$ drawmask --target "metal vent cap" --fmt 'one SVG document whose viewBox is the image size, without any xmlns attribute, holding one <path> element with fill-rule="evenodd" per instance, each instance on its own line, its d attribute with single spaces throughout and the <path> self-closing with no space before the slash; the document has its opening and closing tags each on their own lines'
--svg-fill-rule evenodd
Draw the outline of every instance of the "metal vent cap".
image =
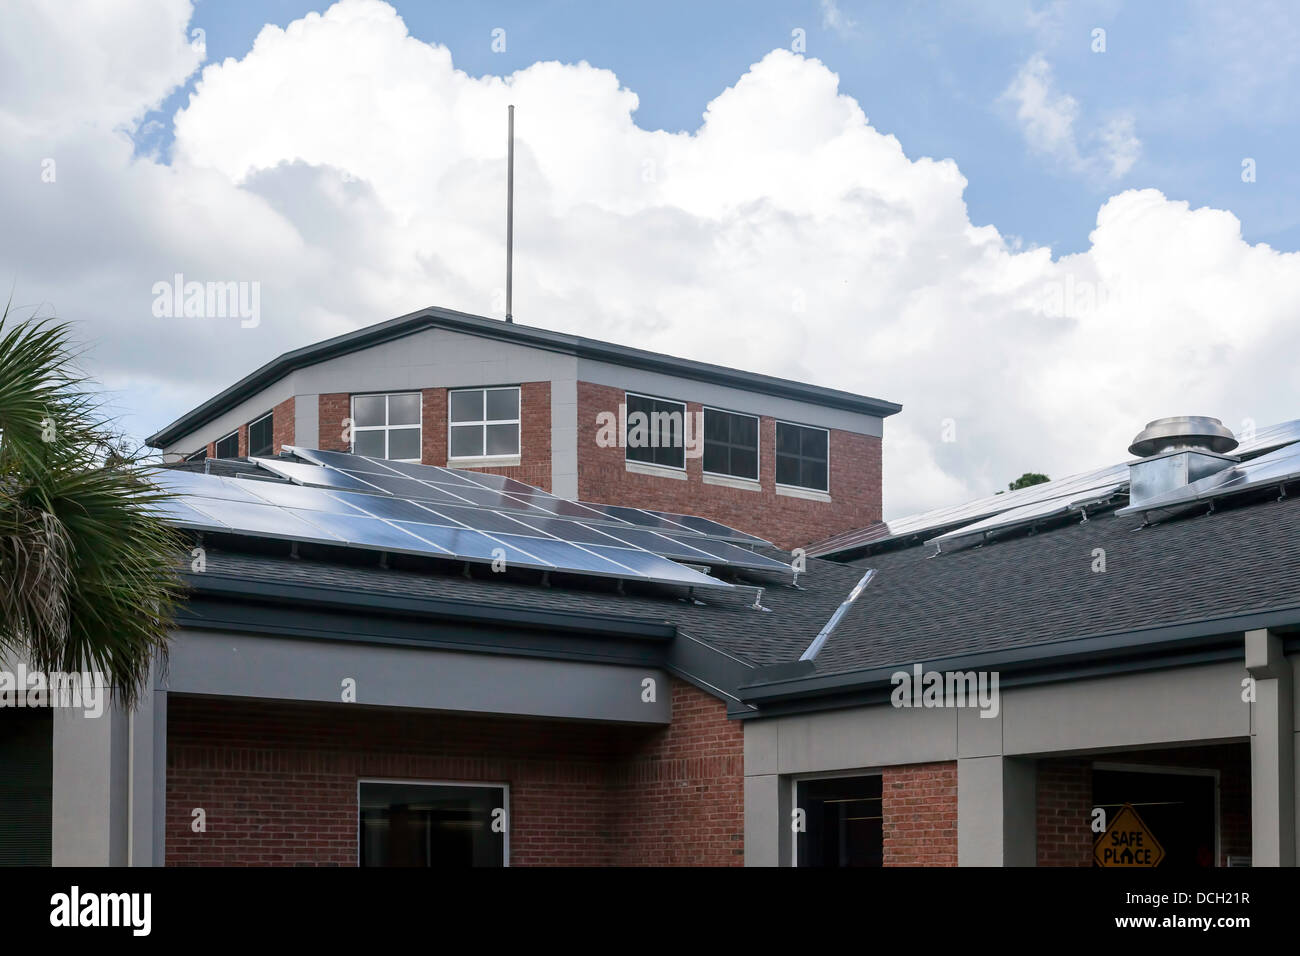
<svg viewBox="0 0 1300 956">
<path fill-rule="evenodd" d="M 1238 441 L 1219 419 L 1206 416 L 1173 416 L 1152 421 L 1134 438 L 1129 448 L 1129 452 L 1140 457 L 1146 457 L 1170 451 L 1183 450 L 1202 450 L 1220 454 L 1230 452 L 1238 446 Z"/>
</svg>

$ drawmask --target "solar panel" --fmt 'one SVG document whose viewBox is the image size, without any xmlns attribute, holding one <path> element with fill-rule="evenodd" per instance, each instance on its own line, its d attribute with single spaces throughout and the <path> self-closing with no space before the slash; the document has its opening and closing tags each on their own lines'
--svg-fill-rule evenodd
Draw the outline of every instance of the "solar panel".
<svg viewBox="0 0 1300 956">
<path fill-rule="evenodd" d="M 1036 503 L 1066 498 L 1113 484 L 1126 488 L 1128 479 L 1128 464 L 1124 463 L 1090 471 L 1000 494 L 988 496 L 961 504 L 875 524 L 818 542 L 807 550 L 811 556 L 828 556 L 859 547 L 962 526 Z"/>
<path fill-rule="evenodd" d="M 927 543 L 936 544 L 941 550 L 948 551 L 964 545 L 979 543 L 995 532 L 1003 532 L 1032 525 L 1045 519 L 1063 516 L 1095 504 L 1106 502 L 1123 488 L 1122 483 L 1112 483 L 1086 492 L 1029 504 L 953 530 L 929 539 Z"/>
<path fill-rule="evenodd" d="M 371 477 L 377 474 L 395 474 L 418 480 L 442 491 L 458 495 L 478 506 L 501 510 L 520 510 L 530 513 L 543 512 L 562 516 L 627 524 L 659 530 L 694 533 L 747 544 L 771 544 L 764 539 L 737 530 L 709 519 L 675 513 L 586 502 L 573 502 L 506 476 L 407 462 L 398 462 L 286 445 L 285 449 L 300 458 L 337 469 L 403 497 L 414 497 L 427 494 L 408 485 L 405 491 L 392 491 L 397 485 Z M 504 497 L 493 498 L 484 492 L 496 492 Z"/>
<path fill-rule="evenodd" d="M 281 459 L 254 458 L 258 465 L 271 473 L 298 483 L 355 491 L 375 492 L 379 489 L 359 476 L 350 475 L 332 468 L 285 461 Z"/>
<path fill-rule="evenodd" d="M 730 584 L 676 564 L 657 555 L 627 547 L 584 546 L 518 522 L 506 514 L 465 506 L 443 507 L 447 514 L 384 493 L 378 487 L 370 494 L 252 480 L 243 481 L 173 469 L 156 471 L 156 484 L 180 497 L 157 502 L 153 510 L 177 526 L 200 530 L 480 562 L 506 561 L 506 565 L 708 588 L 731 588 Z M 547 521 L 576 526 L 566 519 L 542 517 Z M 477 527 L 457 526 L 464 517 L 476 523 Z M 342 474 L 323 467 L 303 466 L 331 474 Z M 421 519 L 417 521 L 399 520 L 394 515 Z M 584 536 L 598 533 L 584 528 Z"/>
<path fill-rule="evenodd" d="M 1249 439 L 1239 436 L 1240 444 L 1230 454 L 1243 457 L 1254 456 L 1291 444 L 1300 442 L 1300 420 L 1293 420 L 1257 429 Z"/>
</svg>

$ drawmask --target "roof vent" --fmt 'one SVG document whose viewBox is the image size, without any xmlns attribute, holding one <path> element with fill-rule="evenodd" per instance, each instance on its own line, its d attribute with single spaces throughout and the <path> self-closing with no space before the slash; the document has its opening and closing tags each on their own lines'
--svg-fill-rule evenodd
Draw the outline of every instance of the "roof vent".
<svg viewBox="0 0 1300 956">
<path fill-rule="evenodd" d="M 1132 441 L 1129 452 L 1143 458 L 1130 464 L 1130 505 L 1141 505 L 1234 464 L 1236 460 L 1225 455 L 1237 447 L 1238 441 L 1219 419 L 1205 416 L 1177 416 L 1153 420 Z"/>
</svg>

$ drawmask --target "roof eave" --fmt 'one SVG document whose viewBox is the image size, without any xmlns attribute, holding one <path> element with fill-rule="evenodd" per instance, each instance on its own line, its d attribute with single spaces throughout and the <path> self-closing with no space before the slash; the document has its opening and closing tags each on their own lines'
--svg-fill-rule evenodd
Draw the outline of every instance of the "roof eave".
<svg viewBox="0 0 1300 956">
<path fill-rule="evenodd" d="M 898 413 L 902 405 L 867 396 L 663 355 L 609 343 L 435 307 L 430 307 L 285 353 L 277 357 L 149 437 L 146 443 L 155 449 L 170 445 L 293 371 L 431 328 L 444 328 L 616 364 L 676 375 L 882 418 Z"/>
</svg>

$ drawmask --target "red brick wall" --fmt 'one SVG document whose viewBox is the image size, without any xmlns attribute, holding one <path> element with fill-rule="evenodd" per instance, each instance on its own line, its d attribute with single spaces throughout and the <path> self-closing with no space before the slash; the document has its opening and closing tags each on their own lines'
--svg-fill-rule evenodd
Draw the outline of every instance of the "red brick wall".
<svg viewBox="0 0 1300 956">
<path fill-rule="evenodd" d="M 520 465 L 503 467 L 476 467 L 468 470 L 507 476 L 550 492 L 552 477 L 551 454 L 551 382 L 521 382 L 521 446 Z M 422 390 L 422 463 L 446 467 L 448 461 L 448 388 L 430 388 Z"/>
<path fill-rule="evenodd" d="M 744 828 L 743 727 L 739 721 L 726 719 L 725 704 L 684 682 L 673 681 L 673 722 L 668 728 L 652 733 L 621 765 L 615 827 L 614 862 L 619 865 L 682 865 L 743 866 Z"/>
<path fill-rule="evenodd" d="M 510 787 L 510 861 L 512 865 L 741 863 L 743 795 L 741 727 L 725 720 L 725 705 L 686 685 L 673 682 L 674 723 L 667 729 L 649 729 L 591 723 L 385 711 L 350 705 L 309 705 L 209 699 L 175 695 L 168 700 L 167 863 L 171 865 L 355 865 L 357 850 L 357 780 L 363 778 L 507 783 Z M 207 832 L 191 832 L 192 809 L 206 810 Z"/>
<path fill-rule="evenodd" d="M 1037 765 L 1037 866 L 1091 867 L 1094 838 L 1090 828 L 1092 803 L 1091 760 L 1053 759 L 1039 761 Z"/>
<path fill-rule="evenodd" d="M 296 444 L 295 423 L 296 400 L 292 396 L 274 407 L 273 412 L 273 442 L 272 455 L 278 455 L 285 444 Z"/>
<path fill-rule="evenodd" d="M 889 767 L 883 769 L 882 797 L 883 862 L 885 866 L 957 866 L 957 764 L 952 761 Z"/>
<path fill-rule="evenodd" d="M 775 419 L 760 417 L 760 489 L 752 490 L 704 483 L 701 457 L 686 458 L 686 480 L 638 474 L 626 471 L 624 447 L 600 447 L 597 443 L 597 416 L 604 411 L 618 416 L 619 405 L 625 401 L 624 390 L 580 381 L 577 386 L 579 498 L 586 500 L 675 511 L 707 517 L 763 537 L 784 548 L 793 548 L 840 531 L 862 527 L 881 519 L 881 440 L 834 429 L 830 434 L 830 503 L 776 494 L 775 483 Z M 687 403 L 689 415 L 703 411 L 699 403 Z"/>
<path fill-rule="evenodd" d="M 351 416 L 350 393 L 325 393 L 318 396 L 318 449 L 347 452 L 351 450 L 349 443 L 343 439 L 344 429 L 344 421 Z"/>
</svg>

